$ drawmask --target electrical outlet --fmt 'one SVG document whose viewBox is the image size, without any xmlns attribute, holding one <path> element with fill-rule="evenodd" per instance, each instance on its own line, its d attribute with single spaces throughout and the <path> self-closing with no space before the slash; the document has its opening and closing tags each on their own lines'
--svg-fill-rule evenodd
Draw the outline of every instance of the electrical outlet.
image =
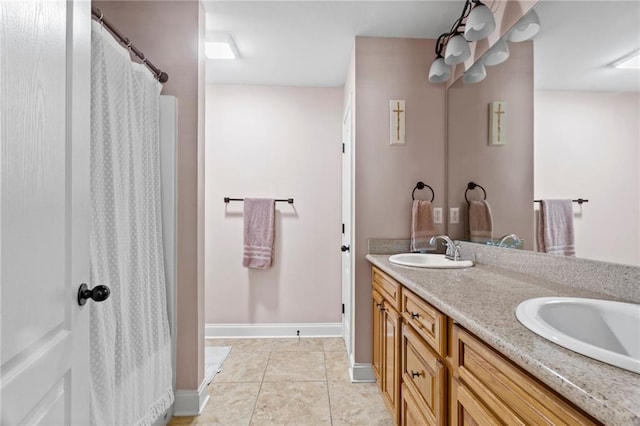
<svg viewBox="0 0 640 426">
<path fill-rule="evenodd" d="M 443 209 L 441 208 L 433 208 L 433 212 L 434 222 L 436 224 L 441 224 L 443 220 Z"/>
<path fill-rule="evenodd" d="M 450 208 L 449 211 L 449 223 L 454 224 L 458 224 L 460 219 L 459 216 L 459 208 Z"/>
</svg>

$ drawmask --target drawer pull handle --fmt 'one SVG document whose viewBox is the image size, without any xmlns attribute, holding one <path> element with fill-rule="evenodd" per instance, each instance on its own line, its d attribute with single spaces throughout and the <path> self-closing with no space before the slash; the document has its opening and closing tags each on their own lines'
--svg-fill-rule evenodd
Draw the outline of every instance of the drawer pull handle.
<svg viewBox="0 0 640 426">
<path fill-rule="evenodd" d="M 420 317 L 420 314 L 415 312 L 410 312 L 411 318 L 412 320 Z"/>
<path fill-rule="evenodd" d="M 421 372 L 417 372 L 412 370 L 411 369 L 410 374 L 412 378 L 420 377 L 422 374 Z"/>
</svg>

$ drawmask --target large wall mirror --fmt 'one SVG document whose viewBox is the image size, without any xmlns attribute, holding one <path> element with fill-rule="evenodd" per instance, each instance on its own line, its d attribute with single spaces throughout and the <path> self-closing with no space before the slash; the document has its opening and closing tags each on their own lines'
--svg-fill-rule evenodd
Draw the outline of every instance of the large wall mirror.
<svg viewBox="0 0 640 426">
<path fill-rule="evenodd" d="M 487 68 L 487 76 L 481 83 L 465 84 L 460 78 L 448 90 L 448 206 L 460 209 L 460 224 L 449 224 L 449 235 L 459 239 L 469 239 L 466 198 L 476 200 L 486 197 L 493 214 L 493 237 L 497 239 L 512 232 L 523 239 L 522 249 L 535 250 L 535 199 L 588 199 L 587 204 L 572 203 L 576 257 L 640 266 L 640 70 L 616 69 L 610 63 L 640 48 L 640 1 L 541 1 L 535 7 L 542 28 L 532 41 L 509 43 L 510 57 L 506 62 Z M 502 144 L 490 145 L 490 103 L 503 102 L 504 114 L 500 114 L 504 134 Z M 467 191 L 468 182 L 475 182 L 483 187 Z"/>
</svg>

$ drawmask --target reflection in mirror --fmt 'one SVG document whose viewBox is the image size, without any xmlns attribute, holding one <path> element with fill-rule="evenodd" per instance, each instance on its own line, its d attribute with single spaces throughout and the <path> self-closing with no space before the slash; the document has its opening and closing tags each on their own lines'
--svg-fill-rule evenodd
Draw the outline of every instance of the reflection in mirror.
<svg viewBox="0 0 640 426">
<path fill-rule="evenodd" d="M 535 115 L 534 194 L 536 199 L 563 198 L 584 198 L 590 201 L 584 204 L 572 203 L 576 256 L 625 264 L 640 264 L 640 177 L 638 173 L 640 134 L 640 70 L 615 69 L 608 64 L 640 47 L 640 3 L 636 1 L 575 2 L 541 2 L 537 8 L 542 25 L 540 36 L 534 42 L 535 72 Z"/>
<path fill-rule="evenodd" d="M 589 199 L 587 204 L 572 203 L 576 256 L 585 258 L 635 265 L 640 264 L 640 125 L 640 71 L 615 69 L 610 64 L 640 47 L 640 2 L 619 1 L 581 2 L 543 1 L 536 6 L 542 29 L 532 42 L 509 44 L 511 55 L 506 62 L 488 70 L 486 81 L 473 85 L 465 85 L 459 80 L 448 91 L 448 194 L 450 207 L 460 207 L 460 218 L 465 219 L 466 203 L 463 196 L 467 182 L 474 181 L 484 186 L 492 209 L 494 239 L 513 232 L 524 239 L 524 249 L 535 249 L 534 199 Z M 506 143 L 501 146 L 489 146 L 488 104 L 495 101 L 506 101 Z M 449 225 L 449 233 L 456 238 L 469 237 L 464 220 L 459 224 Z"/>
<path fill-rule="evenodd" d="M 475 84 L 466 84 L 459 78 L 448 90 L 448 193 L 449 207 L 460 208 L 460 224 L 449 224 L 448 233 L 452 238 L 468 240 L 470 236 L 467 198 L 470 202 L 484 199 L 485 193 L 479 188 L 467 190 L 469 182 L 475 182 L 484 189 L 493 220 L 492 239 L 499 241 L 504 235 L 515 234 L 520 237 L 524 248 L 533 249 L 533 107 L 533 43 L 529 41 L 509 45 L 510 56 L 505 62 L 489 68 L 485 80 Z M 500 102 L 499 107 L 492 112 L 490 106 L 495 102 Z M 495 124 L 495 131 L 492 135 L 489 126 Z M 489 140 L 494 135 L 494 146 Z"/>
</svg>

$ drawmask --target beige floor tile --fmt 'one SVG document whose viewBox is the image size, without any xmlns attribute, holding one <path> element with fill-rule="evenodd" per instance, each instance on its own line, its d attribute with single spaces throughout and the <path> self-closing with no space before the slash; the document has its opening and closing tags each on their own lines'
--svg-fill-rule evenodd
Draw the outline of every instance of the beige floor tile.
<svg viewBox="0 0 640 426">
<path fill-rule="evenodd" d="M 334 425 L 392 426 L 393 423 L 375 383 L 363 383 L 353 384 L 349 382 L 328 382 L 330 399 L 332 421 Z"/>
<path fill-rule="evenodd" d="M 264 382 L 261 388 L 254 413 L 251 420 L 251 425 L 255 426 L 272 425 L 330 425 L 331 421 L 326 382 L 274 382 L 270 383 Z"/>
<path fill-rule="evenodd" d="M 322 338 L 323 349 L 325 352 L 336 351 L 342 351 L 346 352 L 345 344 L 343 338 Z"/>
<path fill-rule="evenodd" d="M 224 362 L 221 370 L 215 377 L 212 383 L 229 382 L 261 382 L 269 359 L 269 352 L 250 352 L 234 351 L 233 348 L 231 352 Z"/>
<path fill-rule="evenodd" d="M 287 381 L 326 381 L 326 372 L 323 352 L 272 352 L 266 370 L 264 377 L 264 382 Z"/>
<path fill-rule="evenodd" d="M 238 425 L 249 425 L 261 384 L 259 383 L 212 383 L 209 387 L 210 398 L 203 412 L 196 420 L 196 424 L 201 425 L 223 425 L 227 426 Z"/>
<path fill-rule="evenodd" d="M 317 338 L 291 338 L 293 339 L 285 338 L 280 339 L 273 339 L 273 344 L 272 351 L 276 352 L 293 351 L 323 351 L 323 347 L 322 340 Z"/>
<path fill-rule="evenodd" d="M 231 346 L 233 351 L 264 351 L 269 352 L 272 350 L 273 340 L 268 338 L 260 339 L 225 338 L 223 339 L 206 339 L 206 346 Z"/>
<path fill-rule="evenodd" d="M 324 352 L 327 378 L 330 381 L 350 381 L 347 353 L 345 352 Z"/>
</svg>

